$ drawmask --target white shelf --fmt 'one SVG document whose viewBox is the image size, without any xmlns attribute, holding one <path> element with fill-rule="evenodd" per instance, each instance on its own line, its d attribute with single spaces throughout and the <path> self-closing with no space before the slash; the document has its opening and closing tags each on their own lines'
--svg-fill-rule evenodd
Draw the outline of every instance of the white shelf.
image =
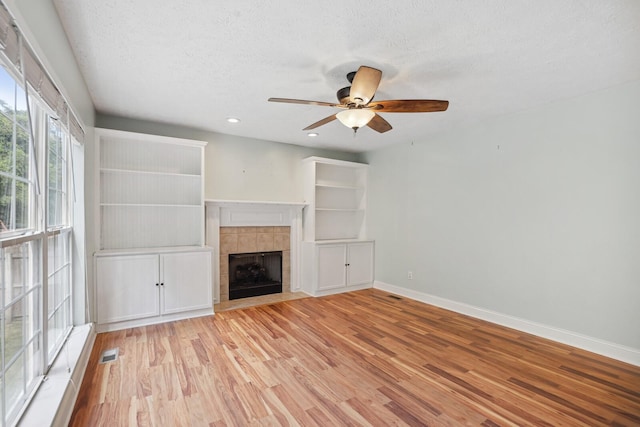
<svg viewBox="0 0 640 427">
<path fill-rule="evenodd" d="M 340 190 L 340 189 L 347 190 L 363 190 L 364 188 L 365 187 L 357 186 L 342 185 L 332 184 L 321 184 L 315 183 L 316 187 Z"/>
<path fill-rule="evenodd" d="M 359 212 L 364 210 L 358 209 L 352 209 L 346 208 L 342 209 L 338 208 L 318 208 L 317 206 L 316 211 L 319 212 Z"/>
<path fill-rule="evenodd" d="M 305 242 L 303 246 L 303 290 L 311 295 L 318 296 L 371 287 L 373 282 L 374 242 L 366 238 L 366 226 L 367 165 L 358 163 L 315 157 L 311 157 L 303 160 L 303 167 L 305 179 L 305 201 L 310 205 L 304 209 L 304 220 Z"/>
<path fill-rule="evenodd" d="M 312 157 L 304 160 L 305 176 L 305 201 L 310 205 L 305 210 L 305 241 L 360 239 L 365 239 L 367 165 L 356 163 L 316 157 Z"/>
<path fill-rule="evenodd" d="M 101 143 L 99 152 L 100 160 L 100 168 L 104 170 L 122 170 L 171 174 L 181 174 L 202 175 L 201 163 L 202 159 L 201 150 L 207 143 L 149 135 L 142 137 L 137 134 L 126 132 L 116 132 L 100 129 L 98 137 Z"/>
<path fill-rule="evenodd" d="M 170 207 L 172 208 L 176 207 L 181 208 L 196 208 L 200 209 L 203 207 L 199 204 L 146 204 L 124 203 L 101 203 L 100 206 L 103 207 L 151 207 L 155 208 L 160 207 Z"/>
<path fill-rule="evenodd" d="M 101 207 L 101 222 L 100 249 L 153 248 L 157 247 L 202 245 L 203 236 L 204 232 L 201 225 L 204 221 L 204 209 L 198 206 L 166 206 L 162 207 L 146 205 L 114 205 Z"/>
<path fill-rule="evenodd" d="M 198 175 L 170 174 L 159 173 L 115 174 L 102 174 L 100 182 L 100 203 L 134 204 L 170 204 L 184 205 L 197 204 L 202 205 L 201 186 L 202 177 Z"/>
<path fill-rule="evenodd" d="M 180 139 L 101 129 L 96 129 L 97 148 L 97 189 L 99 193 L 98 212 L 100 225 L 99 246 L 100 250 L 120 250 L 125 249 L 204 245 L 204 149 L 206 142 Z"/>
<path fill-rule="evenodd" d="M 202 175 L 198 174 L 190 174 L 170 172 L 166 172 L 148 171 L 127 169 L 107 168 L 101 168 L 101 172 L 105 173 L 126 174 L 156 175 L 163 176 L 191 177 L 200 179 Z"/>
</svg>

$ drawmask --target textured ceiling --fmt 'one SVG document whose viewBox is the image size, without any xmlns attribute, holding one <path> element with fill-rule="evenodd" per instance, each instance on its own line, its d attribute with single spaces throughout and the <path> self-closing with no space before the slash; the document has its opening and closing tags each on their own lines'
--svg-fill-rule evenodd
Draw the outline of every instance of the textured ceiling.
<svg viewBox="0 0 640 427">
<path fill-rule="evenodd" d="M 356 151 L 365 151 L 403 142 L 425 140 L 431 135 L 561 99 L 576 96 L 640 78 L 640 1 L 592 0 L 389 1 L 367 0 L 302 2 L 298 0 L 248 1 L 66 0 L 53 0 L 93 99 L 97 111 L 101 113 L 175 124 L 223 133 L 301 145 Z M 335 92 L 348 84 L 345 74 L 361 65 L 379 68 L 384 72 L 375 100 L 424 98 L 450 100 L 449 111 L 440 113 L 382 114 L 395 129 L 382 135 L 363 127 L 354 139 L 352 131 L 336 121 L 317 129 L 320 135 L 310 139 L 301 129 L 337 111 L 327 107 L 268 103 L 269 96 L 335 102 Z M 240 124 L 232 125 L 225 121 L 230 116 L 241 118 Z"/>
</svg>

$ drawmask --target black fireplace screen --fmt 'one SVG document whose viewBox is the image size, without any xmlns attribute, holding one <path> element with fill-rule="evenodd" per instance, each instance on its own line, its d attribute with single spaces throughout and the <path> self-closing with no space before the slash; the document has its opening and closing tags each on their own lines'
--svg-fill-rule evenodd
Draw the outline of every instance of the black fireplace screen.
<svg viewBox="0 0 640 427">
<path fill-rule="evenodd" d="M 234 254 L 229 254 L 229 298 L 230 300 L 254 296 L 264 295 L 282 292 L 282 251 L 276 251 L 274 252 L 265 252 Z"/>
</svg>

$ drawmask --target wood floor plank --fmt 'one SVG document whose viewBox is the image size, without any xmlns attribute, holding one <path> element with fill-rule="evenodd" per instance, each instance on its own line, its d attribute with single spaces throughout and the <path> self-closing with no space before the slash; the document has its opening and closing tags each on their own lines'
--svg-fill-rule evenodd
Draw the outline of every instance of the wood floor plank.
<svg viewBox="0 0 640 427">
<path fill-rule="evenodd" d="M 221 312 L 213 316 L 106 333 L 97 336 L 71 420 L 70 426 L 217 426 L 284 425 L 295 426 L 480 425 L 490 427 L 510 425 L 560 426 L 597 425 L 640 426 L 640 368 L 578 349 L 377 290 L 368 290 L 317 298 L 305 298 Z M 98 364 L 100 353 L 111 348 L 119 348 L 119 357 L 114 363 Z"/>
</svg>

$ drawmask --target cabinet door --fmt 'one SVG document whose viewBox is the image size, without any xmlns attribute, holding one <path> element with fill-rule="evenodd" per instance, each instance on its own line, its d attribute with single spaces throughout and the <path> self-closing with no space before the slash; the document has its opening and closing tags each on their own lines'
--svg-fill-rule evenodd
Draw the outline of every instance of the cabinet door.
<svg viewBox="0 0 640 427">
<path fill-rule="evenodd" d="M 211 265 L 211 252 L 197 252 L 166 254 L 161 255 L 161 279 L 163 293 L 162 300 L 162 314 L 168 314 L 194 310 L 211 308 L 213 303 L 212 296 Z"/>
<path fill-rule="evenodd" d="M 365 284 L 373 282 L 373 260 L 374 254 L 373 250 L 374 246 L 373 242 L 364 242 L 362 243 L 352 243 L 347 245 L 347 263 L 349 264 L 347 268 L 347 282 L 348 286 Z"/>
<path fill-rule="evenodd" d="M 316 254 L 317 258 L 316 264 L 318 269 L 317 274 L 317 290 L 323 290 L 334 289 L 346 286 L 346 277 L 345 273 L 346 265 L 346 244 L 336 244 L 334 245 L 317 245 L 317 250 Z"/>
<path fill-rule="evenodd" d="M 96 295 L 97 319 L 99 324 L 129 320 L 159 315 L 159 291 L 157 285 L 159 268 L 157 255 L 137 255 L 133 256 L 103 257 L 97 258 L 96 267 L 97 286 Z"/>
</svg>

